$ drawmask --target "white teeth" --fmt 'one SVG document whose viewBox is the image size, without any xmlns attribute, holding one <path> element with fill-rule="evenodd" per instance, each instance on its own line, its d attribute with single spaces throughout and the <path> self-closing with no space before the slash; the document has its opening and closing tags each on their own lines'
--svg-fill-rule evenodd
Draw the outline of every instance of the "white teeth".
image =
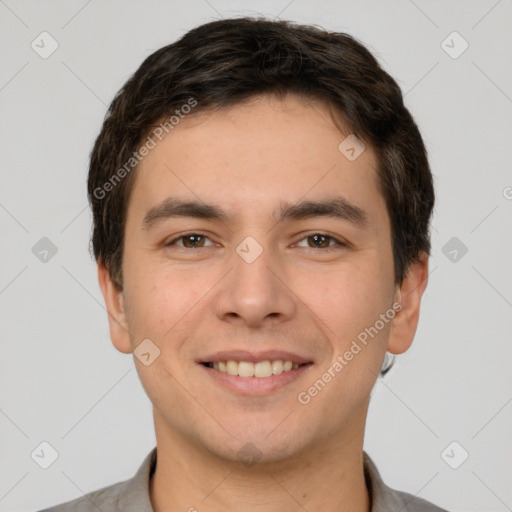
<svg viewBox="0 0 512 512">
<path fill-rule="evenodd" d="M 282 373 L 283 371 L 283 363 L 281 360 L 277 360 L 272 362 L 272 372 L 274 375 L 278 375 Z"/>
<path fill-rule="evenodd" d="M 227 361 L 227 373 L 231 375 L 237 376 L 238 374 L 238 366 L 239 368 L 238 362 L 231 360 L 229 361 Z"/>
<path fill-rule="evenodd" d="M 241 377 L 253 377 L 255 372 L 255 366 L 253 363 L 249 362 L 242 361 L 238 363 L 238 375 Z"/>
<path fill-rule="evenodd" d="M 229 360 L 225 362 L 221 361 L 213 363 L 212 367 L 215 369 L 233 376 L 247 377 L 266 378 L 274 375 L 278 375 L 283 372 L 287 372 L 300 367 L 300 364 L 289 361 L 276 360 L 272 361 L 268 360 L 255 363 L 244 361 L 239 361 Z"/>
<path fill-rule="evenodd" d="M 271 362 L 269 361 L 261 361 L 263 362 L 259 362 L 254 365 L 254 376 L 257 377 L 269 377 L 273 374 Z"/>
</svg>

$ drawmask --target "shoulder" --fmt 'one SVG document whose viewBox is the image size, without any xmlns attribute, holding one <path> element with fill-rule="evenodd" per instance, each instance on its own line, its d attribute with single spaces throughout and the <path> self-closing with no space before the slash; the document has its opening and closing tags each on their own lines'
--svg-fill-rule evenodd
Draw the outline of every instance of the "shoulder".
<svg viewBox="0 0 512 512">
<path fill-rule="evenodd" d="M 100 510 L 103 512 L 117 512 L 118 508 L 119 498 L 125 486 L 126 480 L 91 492 L 79 498 L 39 511 L 40 512 L 96 512 Z"/>
<path fill-rule="evenodd" d="M 398 491 L 388 488 L 390 492 L 395 494 L 397 499 L 401 500 L 403 504 L 402 512 L 448 512 L 447 510 L 439 507 L 430 502 L 416 496 L 400 491 Z"/>
<path fill-rule="evenodd" d="M 156 466 L 156 462 L 157 452 L 155 446 L 148 454 L 133 477 L 91 492 L 79 498 L 39 511 L 40 512 L 117 512 L 121 511 L 126 512 L 153 512 L 151 505 L 149 494 L 149 482 Z"/>
<path fill-rule="evenodd" d="M 388 487 L 384 482 L 375 464 L 366 452 L 363 451 L 363 461 L 366 484 L 370 494 L 372 503 L 371 512 L 393 512 L 397 511 L 406 512 L 449 512 L 432 503 L 411 494 Z"/>
</svg>

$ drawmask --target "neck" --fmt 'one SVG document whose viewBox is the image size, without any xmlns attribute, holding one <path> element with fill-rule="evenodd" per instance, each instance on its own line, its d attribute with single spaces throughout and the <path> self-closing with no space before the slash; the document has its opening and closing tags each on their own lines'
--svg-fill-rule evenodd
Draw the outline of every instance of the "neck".
<svg viewBox="0 0 512 512">
<path fill-rule="evenodd" d="M 251 466 L 223 459 L 176 434 L 155 420 L 157 443 L 157 466 L 150 483 L 150 497 L 154 512 L 196 511 L 205 512 L 291 512 L 302 508 L 311 512 L 370 512 L 370 501 L 364 477 L 362 453 L 364 430 L 364 421 L 363 427 L 336 437 L 330 435 L 329 440 L 310 447 L 283 461 L 268 463 L 261 461 Z"/>
</svg>

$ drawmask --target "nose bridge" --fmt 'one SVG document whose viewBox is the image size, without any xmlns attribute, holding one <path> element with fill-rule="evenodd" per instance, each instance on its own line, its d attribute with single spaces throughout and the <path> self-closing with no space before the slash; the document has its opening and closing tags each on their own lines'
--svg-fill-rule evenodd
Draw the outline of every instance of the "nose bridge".
<svg viewBox="0 0 512 512">
<path fill-rule="evenodd" d="M 264 247 L 252 237 L 247 237 L 236 248 L 231 261 L 233 270 L 229 274 L 216 305 L 218 317 L 224 320 L 236 318 L 238 322 L 244 322 L 250 326 L 255 327 L 272 317 L 276 321 L 281 321 L 291 318 L 295 310 L 295 301 L 291 292 L 279 277 L 280 263 L 272 250 Z"/>
</svg>

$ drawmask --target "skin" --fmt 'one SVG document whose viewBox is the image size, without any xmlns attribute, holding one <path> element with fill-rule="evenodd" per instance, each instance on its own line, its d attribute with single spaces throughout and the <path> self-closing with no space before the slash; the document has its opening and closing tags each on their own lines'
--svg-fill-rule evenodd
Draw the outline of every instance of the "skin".
<svg viewBox="0 0 512 512">
<path fill-rule="evenodd" d="M 395 285 L 389 216 L 377 183 L 375 154 L 370 146 L 354 161 L 349 161 L 337 148 L 349 132 L 340 133 L 324 104 L 289 95 L 283 99 L 263 95 L 231 108 L 187 116 L 139 165 L 128 208 L 123 259 L 123 291 L 116 290 L 105 267 L 98 265 L 99 282 L 108 308 L 112 343 L 120 352 L 129 354 L 146 338 L 160 349 L 160 356 L 147 366 L 134 357 L 139 377 L 153 405 L 158 461 L 150 486 L 150 496 L 155 512 L 186 510 L 287 512 L 296 510 L 369 512 L 370 502 L 363 475 L 362 449 L 369 399 L 387 350 L 397 355 L 409 349 L 417 327 L 421 297 L 427 285 L 428 257 L 422 253 L 419 263 L 412 264 L 401 286 Z M 293 382 L 266 396 L 244 396 L 223 387 L 196 361 L 207 353 L 235 349 L 254 351 L 281 349 L 302 355 L 313 363 Z M 365 228 L 344 219 L 320 217 L 278 223 L 276 213 L 281 201 L 320 200 L 339 194 L 365 211 L 369 221 Z M 141 225 L 147 211 L 171 195 L 218 205 L 231 216 L 227 222 L 185 217 L 166 219 L 145 230 Z M 305 406 L 296 397 L 311 386 L 349 347 L 363 330 L 373 325 L 398 300 L 403 309 Z M 236 247 L 249 235 L 264 249 L 261 255 L 249 265 L 236 253 Z M 321 232 L 348 243 L 328 251 L 315 245 L 312 235 Z M 248 466 L 236 454 L 247 442 L 257 447 L 259 460 Z M 203 235 L 198 248 L 191 248 L 190 238 L 165 245 L 188 232 Z"/>
</svg>

